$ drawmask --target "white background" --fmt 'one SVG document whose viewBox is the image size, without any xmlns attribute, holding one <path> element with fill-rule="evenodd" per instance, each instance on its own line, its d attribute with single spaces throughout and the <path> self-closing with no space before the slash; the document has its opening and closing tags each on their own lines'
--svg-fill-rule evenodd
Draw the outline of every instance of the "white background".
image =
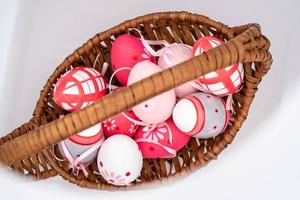
<svg viewBox="0 0 300 200">
<path fill-rule="evenodd" d="M 124 192 L 111 192 L 83 189 L 71 184 L 58 177 L 38 182 L 25 180 L 10 173 L 2 168 L 0 172 L 0 198 L 9 199 L 122 199 L 222 199 L 300 199 L 300 158 L 299 154 L 300 136 L 299 126 L 300 94 L 299 38 L 300 34 L 300 1 L 296 0 L 277 1 L 255 0 L 248 1 L 234 0 L 219 1 L 213 0 L 160 0 L 144 1 L 140 0 L 106 1 L 95 0 L 87 1 L 70 0 L 68 1 L 0 0 L 0 134 L 4 135 L 11 130 L 30 118 L 40 91 L 48 77 L 59 63 L 76 48 L 98 32 L 102 31 L 125 20 L 137 16 L 156 11 L 183 10 L 203 14 L 232 26 L 255 22 L 261 24 L 263 32 L 271 40 L 274 63 L 268 75 L 263 79 L 247 120 L 230 148 L 224 151 L 219 158 L 186 178 L 167 185 L 159 185 L 153 189 Z"/>
</svg>

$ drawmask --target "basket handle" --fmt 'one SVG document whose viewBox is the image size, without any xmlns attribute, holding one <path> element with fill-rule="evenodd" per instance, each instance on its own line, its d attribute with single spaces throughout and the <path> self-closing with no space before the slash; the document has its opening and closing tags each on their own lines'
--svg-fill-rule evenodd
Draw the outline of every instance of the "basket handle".
<svg viewBox="0 0 300 200">
<path fill-rule="evenodd" d="M 25 157 L 38 152 L 55 144 L 91 126 L 128 109 L 144 101 L 186 82 L 193 80 L 202 75 L 237 63 L 248 62 L 261 62 L 266 68 L 271 65 L 272 59 L 268 49 L 269 45 L 269 41 L 261 34 L 259 25 L 255 24 L 251 24 L 243 26 L 232 28 L 233 32 L 236 32 L 237 37 L 215 48 L 209 50 L 198 56 L 144 79 L 118 91 L 105 96 L 91 105 L 83 109 L 71 113 L 60 119 L 53 121 L 25 134 L 4 143 L 0 145 L 0 164 L 10 165 L 25 158 Z"/>
</svg>

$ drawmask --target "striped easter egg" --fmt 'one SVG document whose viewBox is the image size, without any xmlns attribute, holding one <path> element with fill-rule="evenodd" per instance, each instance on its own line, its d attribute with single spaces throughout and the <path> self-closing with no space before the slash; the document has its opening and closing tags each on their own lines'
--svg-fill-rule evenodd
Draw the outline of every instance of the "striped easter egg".
<svg viewBox="0 0 300 200">
<path fill-rule="evenodd" d="M 219 96 L 226 96 L 234 93 L 238 91 L 241 87 L 243 82 L 244 76 L 244 69 L 242 64 L 237 64 L 218 70 L 214 72 L 211 72 L 200 77 L 195 82 L 199 84 L 203 91 Z M 204 52 L 221 44 L 225 42 L 217 38 L 211 37 L 203 37 L 198 40 L 194 45 L 193 50 L 193 55 L 196 56 L 200 55 Z"/>
<path fill-rule="evenodd" d="M 57 82 L 54 88 L 53 94 L 53 98 L 57 105 L 64 110 L 72 112 L 83 108 L 91 104 L 106 94 L 106 85 L 105 81 L 103 77 L 99 72 L 92 68 L 82 67 L 77 67 L 65 73 Z"/>
</svg>

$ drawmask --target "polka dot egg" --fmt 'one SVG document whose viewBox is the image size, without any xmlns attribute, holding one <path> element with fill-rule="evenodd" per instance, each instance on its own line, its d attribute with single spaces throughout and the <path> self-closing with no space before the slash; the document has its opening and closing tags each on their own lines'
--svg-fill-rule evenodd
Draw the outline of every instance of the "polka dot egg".
<svg viewBox="0 0 300 200">
<path fill-rule="evenodd" d="M 137 117 L 144 122 L 150 124 L 155 124 L 160 123 L 168 119 L 172 115 L 172 111 L 176 102 L 176 97 L 174 88 L 169 90 L 163 93 L 141 103 L 133 107 L 132 110 Z M 132 69 L 129 76 L 128 81 L 128 85 L 130 85 L 154 74 L 162 71 L 160 67 L 152 62 L 147 61 L 143 61 L 136 64 Z M 148 89 L 153 89 L 152 87 Z M 158 113 L 159 110 L 159 115 Z"/>
<path fill-rule="evenodd" d="M 121 69 L 125 67 L 127 68 L 131 68 L 137 63 L 141 61 L 147 60 L 152 62 L 156 62 L 154 58 L 148 53 L 143 44 L 141 40 L 138 38 L 129 34 L 125 34 L 116 38 L 112 45 L 111 54 L 112 67 L 114 71 L 120 70 L 116 75 L 117 78 L 121 84 L 122 85 L 127 85 L 128 75 L 129 77 L 130 70 L 122 70 Z"/>
</svg>

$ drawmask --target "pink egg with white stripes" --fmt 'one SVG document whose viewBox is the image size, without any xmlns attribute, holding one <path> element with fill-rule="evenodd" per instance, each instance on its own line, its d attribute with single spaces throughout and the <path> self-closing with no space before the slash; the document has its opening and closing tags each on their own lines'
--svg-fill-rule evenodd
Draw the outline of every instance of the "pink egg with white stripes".
<svg viewBox="0 0 300 200">
<path fill-rule="evenodd" d="M 228 124 L 230 116 L 230 112 L 226 108 L 225 103 L 222 98 L 206 93 L 195 93 L 186 97 L 178 101 L 174 108 L 173 113 L 173 119 L 176 127 L 186 134 L 198 138 L 208 138 L 216 136 L 225 130 Z"/>
<path fill-rule="evenodd" d="M 190 136 L 184 133 L 177 128 L 174 123 L 172 117 L 165 122 L 156 125 L 142 126 L 139 128 L 137 133 L 135 137 L 135 140 L 138 144 L 141 150 L 142 154 L 144 158 L 168 158 L 175 157 L 178 150 L 182 148 L 189 142 Z"/>
<path fill-rule="evenodd" d="M 84 67 L 77 67 L 72 69 L 64 74 L 57 82 L 54 88 L 53 94 L 53 98 L 57 105 L 61 108 L 67 111 L 75 111 L 83 108 L 91 104 L 106 94 L 106 85 L 105 81 L 103 77 L 99 72 L 92 68 Z"/>
<path fill-rule="evenodd" d="M 105 140 L 99 151 L 98 155 L 97 162 L 98 169 L 102 177 L 109 183 L 113 185 L 122 186 L 130 184 L 133 181 L 138 178 L 142 169 L 143 164 L 143 160 L 142 155 L 138 146 L 136 142 L 131 138 L 125 135 L 114 135 L 109 138 Z"/>
<path fill-rule="evenodd" d="M 103 124 L 104 134 L 106 138 L 113 136 L 112 135 L 121 134 L 128 135 L 126 136 L 132 137 L 134 136 L 138 128 L 138 125 L 132 121 L 135 120 L 139 120 L 134 114 L 132 111 L 128 111 L 116 115 L 104 121 Z"/>
<path fill-rule="evenodd" d="M 193 57 L 192 48 L 190 45 L 180 44 L 174 43 L 169 46 L 164 47 L 161 51 L 161 54 L 158 60 L 158 64 L 162 69 L 166 69 L 185 61 Z M 192 86 L 188 83 L 185 83 L 175 88 L 175 92 L 177 97 L 181 98 L 189 94 L 196 92 L 197 90 Z"/>
<path fill-rule="evenodd" d="M 244 69 L 242 64 L 237 64 L 218 70 L 214 72 L 211 72 L 200 77 L 195 81 L 202 87 L 205 92 L 208 92 L 218 96 L 224 96 L 232 94 L 238 91 L 241 87 L 243 82 L 244 76 Z M 193 55 L 196 56 L 200 55 L 209 49 L 216 47 L 224 42 L 218 38 L 212 37 L 205 37 L 198 39 L 194 45 L 193 50 Z"/>
<path fill-rule="evenodd" d="M 137 117 L 144 122 L 151 124 L 156 124 L 164 121 L 168 119 L 172 115 L 172 111 L 176 101 L 175 89 L 170 90 L 152 98 L 137 105 L 132 108 L 132 110 Z M 148 61 L 143 61 L 136 64 L 132 69 L 129 76 L 128 81 L 128 86 L 151 75 L 163 71 L 160 67 L 153 63 Z M 148 88 L 151 89 L 153 88 Z"/>
<path fill-rule="evenodd" d="M 128 78 L 130 71 L 131 70 L 125 69 L 121 70 L 122 67 L 123 68 L 131 68 L 137 63 L 141 61 L 147 60 L 152 62 L 156 62 L 155 58 L 148 53 L 140 39 L 136 37 L 129 34 L 123 34 L 125 35 L 118 36 L 115 40 L 112 45 L 111 51 L 111 55 L 112 67 L 114 71 L 119 70 L 116 74 L 117 79 L 118 79 L 122 86 L 123 85 L 127 85 Z"/>
<path fill-rule="evenodd" d="M 103 131 L 101 123 L 99 123 L 95 125 L 67 139 L 66 139 L 58 144 L 58 146 L 59 150 L 63 157 L 71 162 L 75 162 L 75 160 L 77 164 L 82 164 L 85 166 L 89 165 L 90 163 L 94 161 L 96 157 L 101 144 L 103 143 L 104 139 Z"/>
</svg>

